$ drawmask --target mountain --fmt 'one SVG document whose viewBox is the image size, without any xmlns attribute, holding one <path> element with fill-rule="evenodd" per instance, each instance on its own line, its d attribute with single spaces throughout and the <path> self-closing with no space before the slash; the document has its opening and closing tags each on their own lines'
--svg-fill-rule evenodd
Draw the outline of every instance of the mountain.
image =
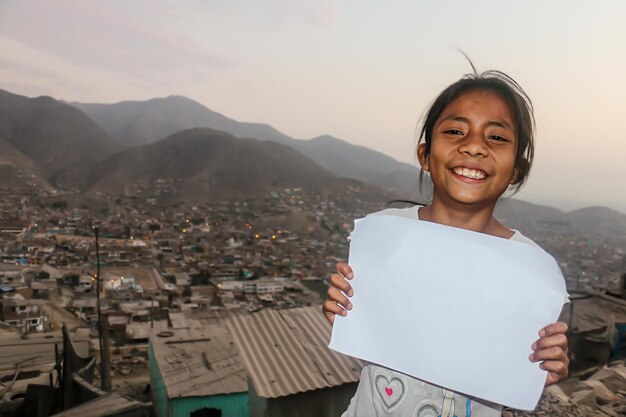
<svg viewBox="0 0 626 417">
<path fill-rule="evenodd" d="M 122 131 L 130 132 L 127 141 L 143 132 L 144 139 L 154 143 L 130 147 L 113 138 L 82 112 L 76 108 L 48 97 L 28 98 L 0 90 L 0 194 L 15 186 L 33 193 L 39 190 L 52 191 L 53 187 L 70 186 L 90 193 L 130 193 L 140 189 L 149 193 L 164 193 L 176 198 L 212 200 L 261 194 L 272 190 L 299 187 L 322 193 L 350 189 L 385 201 L 393 198 L 378 188 L 345 177 L 375 184 L 387 188 L 404 189 L 407 193 L 396 193 L 397 197 L 425 201 L 414 194 L 418 180 L 418 170 L 375 151 L 329 136 L 322 136 L 309 140 L 297 140 L 282 134 L 268 125 L 236 122 L 183 97 L 171 97 L 143 102 L 126 102 L 115 105 L 82 105 L 87 112 L 97 110 L 110 119 L 100 119 L 100 123 L 120 129 L 110 132 L 120 135 Z M 512 227 L 544 233 L 548 230 L 572 230 L 580 234 L 604 233 L 608 237 L 622 238 L 626 236 L 626 215 L 603 207 L 591 207 L 567 213 L 553 208 L 505 198 L 497 207 L 496 216 Z M 206 122 L 233 131 L 233 135 L 207 128 L 178 131 L 185 125 Z M 154 138 L 169 130 L 177 132 L 160 141 Z M 238 138 L 237 135 L 253 137 L 260 140 Z M 353 195 L 348 193 L 344 198 L 354 200 Z M 143 111 L 149 102 L 150 112 Z M 128 106 L 122 111 L 118 105 Z"/>
<path fill-rule="evenodd" d="M 346 185 L 359 185 L 354 181 L 341 179 L 287 146 L 272 142 L 238 138 L 226 133 L 207 128 L 198 128 L 177 133 L 156 143 L 134 147 L 114 154 L 95 165 L 87 181 L 86 190 L 90 192 L 119 193 L 132 193 L 144 187 L 148 190 L 158 190 L 160 184 L 166 184 L 173 198 L 185 198 L 195 200 L 214 200 L 263 194 L 273 190 L 299 187 L 312 191 L 336 191 Z M 373 187 L 361 184 L 364 188 Z"/>
<path fill-rule="evenodd" d="M 206 127 L 227 132 L 238 137 L 273 141 L 289 146 L 335 174 L 341 176 L 371 183 L 381 187 L 393 189 L 403 198 L 417 198 L 416 187 L 418 169 L 410 164 L 402 163 L 382 153 L 329 136 L 322 136 L 309 140 L 294 139 L 265 124 L 239 122 L 213 111 L 190 99 L 178 96 L 170 96 L 165 98 L 156 98 L 145 101 L 126 101 L 114 104 L 92 104 L 70 103 L 83 111 L 111 135 L 131 145 L 151 143 L 181 130 L 202 127 Z"/>
<path fill-rule="evenodd" d="M 7 151 L 13 154 L 14 158 L 10 158 L 16 167 L 20 167 L 34 175 L 43 177 L 52 184 L 73 186 L 80 183 L 85 173 L 91 165 L 105 156 L 123 148 L 122 144 L 105 133 L 101 128 L 82 112 L 73 107 L 48 97 L 28 98 L 0 90 L 0 140 Z"/>
<path fill-rule="evenodd" d="M 269 125 L 237 122 L 209 109 L 193 100 L 180 96 L 169 96 L 165 98 L 156 98 L 145 101 L 125 101 L 113 104 L 87 103 L 69 103 L 84 112 L 112 136 L 129 145 L 141 145 L 155 142 L 180 131 L 196 128 L 206 127 L 230 133 L 238 137 L 261 139 L 285 144 L 292 139 L 276 130 Z"/>
<path fill-rule="evenodd" d="M 572 223 L 576 224 L 579 229 L 588 233 L 596 231 L 599 229 L 610 231 L 617 233 L 626 234 L 626 215 L 606 207 L 596 206 L 575 210 L 568 213 L 568 217 Z"/>
<path fill-rule="evenodd" d="M 501 199 L 497 206 L 494 215 L 508 226 L 513 228 L 520 229 L 525 232 L 529 231 L 539 234 L 543 233 L 547 230 L 554 232 L 561 230 L 568 230 L 574 234 L 584 234 L 595 235 L 599 233 L 604 235 L 626 239 L 626 215 L 605 207 L 592 207 L 566 212 L 550 207 L 531 203 L 515 199 Z"/>
<path fill-rule="evenodd" d="M 342 140 L 328 135 L 324 135 L 308 140 L 300 140 L 290 145 L 300 152 L 336 174 L 345 177 L 373 183 L 377 185 L 393 189 L 405 175 L 410 178 L 410 186 L 416 186 L 419 173 L 418 168 L 406 163 L 402 163 L 384 154 L 359 145 L 354 145 Z M 404 189 L 407 184 L 400 184 Z M 389 180 L 393 178 L 397 183 Z"/>
<path fill-rule="evenodd" d="M 0 139 L 0 190 L 10 193 L 19 190 L 26 193 L 31 192 L 36 192 L 40 189 L 50 192 L 54 189 L 46 180 L 45 176 L 34 162 L 24 155 L 6 140 Z"/>
<path fill-rule="evenodd" d="M 558 209 L 547 206 L 535 204 L 520 200 L 511 198 L 503 198 L 499 200 L 494 213 L 497 218 L 505 219 L 510 222 L 519 219 L 534 219 L 535 221 L 546 222 L 563 222 L 568 214 Z"/>
</svg>

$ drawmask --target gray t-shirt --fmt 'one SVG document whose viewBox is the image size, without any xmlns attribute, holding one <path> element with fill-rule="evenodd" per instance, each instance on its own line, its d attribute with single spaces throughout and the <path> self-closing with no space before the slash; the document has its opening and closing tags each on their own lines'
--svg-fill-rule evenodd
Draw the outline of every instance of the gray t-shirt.
<svg viewBox="0 0 626 417">
<path fill-rule="evenodd" d="M 453 392 L 398 372 L 370 363 L 363 368 L 359 385 L 357 391 L 343 417 L 375 417 L 390 416 L 423 417 L 496 417 L 501 415 L 502 406 Z M 419 221 L 418 212 L 419 206 L 402 209 L 388 209 L 369 215 L 394 215 L 411 218 Z M 516 231 L 510 239 L 537 246 L 533 241 L 524 236 L 520 232 Z"/>
</svg>

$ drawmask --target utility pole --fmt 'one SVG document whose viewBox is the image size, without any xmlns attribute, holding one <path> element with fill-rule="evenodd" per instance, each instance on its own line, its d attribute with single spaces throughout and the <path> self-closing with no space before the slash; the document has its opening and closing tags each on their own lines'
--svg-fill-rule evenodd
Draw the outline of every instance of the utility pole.
<svg viewBox="0 0 626 417">
<path fill-rule="evenodd" d="M 109 331 L 109 327 L 108 314 L 105 313 L 103 316 L 102 327 L 102 346 L 103 350 L 101 352 L 101 367 L 102 371 L 101 378 L 101 386 L 103 391 L 107 392 L 111 392 L 111 363 L 110 350 Z"/>
<path fill-rule="evenodd" d="M 96 256 L 96 292 L 97 308 L 98 332 L 100 355 L 100 366 L 101 388 L 104 391 L 110 391 L 110 372 L 109 368 L 105 363 L 109 358 L 109 353 L 105 354 L 104 332 L 106 329 L 107 333 L 106 337 L 108 338 L 108 323 L 105 329 L 103 324 L 100 300 L 101 288 L 100 266 L 99 249 L 99 227 L 95 224 L 92 223 L 95 238 Z M 108 343 L 106 343 L 107 349 L 108 347 Z M 108 382 L 108 390 L 107 387 L 107 380 Z"/>
</svg>

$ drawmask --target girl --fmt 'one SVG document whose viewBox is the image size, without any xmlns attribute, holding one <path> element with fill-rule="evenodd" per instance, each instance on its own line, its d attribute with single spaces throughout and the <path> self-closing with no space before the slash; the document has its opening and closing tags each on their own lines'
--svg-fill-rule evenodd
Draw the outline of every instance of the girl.
<svg viewBox="0 0 626 417">
<path fill-rule="evenodd" d="M 423 207 L 416 206 L 405 209 L 389 209 L 379 213 L 409 217 L 418 221 L 429 221 L 537 245 L 517 231 L 508 228 L 492 216 L 497 200 L 510 188 L 516 192 L 527 179 L 533 158 L 534 144 L 534 119 L 532 105 L 527 95 L 513 79 L 500 71 L 488 71 L 481 74 L 475 72 L 450 85 L 437 97 L 427 113 L 420 133 L 417 154 L 421 168 L 420 181 L 426 171 L 432 180 L 433 192 L 431 202 Z M 375 365 L 366 365 L 363 369 L 359 386 L 344 417 L 395 416 L 428 417 L 501 416 L 501 406 L 466 397 L 394 371 Z M 528 359 L 532 362 L 540 362 L 539 366 L 547 371 L 546 386 L 568 377 L 567 326 L 563 323 L 554 323 L 540 330 L 538 339 L 530 348 L 533 352 Z M 352 307 L 349 297 L 354 293 L 348 281 L 354 278 L 350 265 L 339 262 L 336 273 L 332 277 L 328 297 L 323 306 L 323 312 L 332 325 L 336 314 L 345 316 Z"/>
</svg>

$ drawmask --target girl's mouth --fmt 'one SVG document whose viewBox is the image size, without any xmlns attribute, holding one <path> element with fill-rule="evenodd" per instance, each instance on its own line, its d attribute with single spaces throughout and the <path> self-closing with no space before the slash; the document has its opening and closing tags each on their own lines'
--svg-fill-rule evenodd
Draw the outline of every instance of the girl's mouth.
<svg viewBox="0 0 626 417">
<path fill-rule="evenodd" d="M 464 167 L 459 166 L 452 169 L 453 173 L 466 178 L 477 180 L 483 179 L 487 177 L 487 173 L 481 170 L 475 169 L 471 169 Z"/>
</svg>

